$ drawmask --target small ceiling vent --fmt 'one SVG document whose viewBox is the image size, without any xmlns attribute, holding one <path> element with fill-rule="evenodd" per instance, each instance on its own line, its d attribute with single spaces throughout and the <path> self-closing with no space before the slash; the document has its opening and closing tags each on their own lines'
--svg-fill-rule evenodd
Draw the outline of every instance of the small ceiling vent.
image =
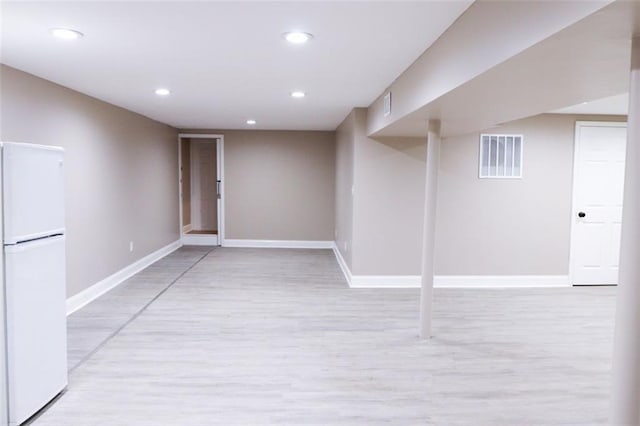
<svg viewBox="0 0 640 426">
<path fill-rule="evenodd" d="M 386 117 L 390 115 L 391 113 L 391 92 L 388 92 L 384 97 L 384 103 L 383 101 L 384 108 L 383 106 L 384 112 L 384 116 Z"/>
</svg>

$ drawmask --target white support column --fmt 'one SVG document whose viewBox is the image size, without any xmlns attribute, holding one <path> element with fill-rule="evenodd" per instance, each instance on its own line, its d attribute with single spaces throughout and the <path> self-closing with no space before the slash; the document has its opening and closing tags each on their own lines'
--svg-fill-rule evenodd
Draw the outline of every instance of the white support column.
<svg viewBox="0 0 640 426">
<path fill-rule="evenodd" d="M 632 48 L 631 75 L 629 94 L 630 102 L 628 114 L 628 135 L 626 153 L 626 163 L 621 247 L 614 345 L 612 398 L 610 424 L 618 426 L 640 424 L 640 35 L 633 38 Z"/>
<path fill-rule="evenodd" d="M 440 147 L 441 142 L 440 135 L 440 122 L 431 120 L 429 124 L 427 138 L 426 173 L 425 198 L 423 242 L 423 256 L 421 290 L 420 317 L 420 337 L 426 339 L 431 337 L 431 329 L 434 273 L 434 255 L 436 220 L 437 182 L 439 165 Z"/>
</svg>

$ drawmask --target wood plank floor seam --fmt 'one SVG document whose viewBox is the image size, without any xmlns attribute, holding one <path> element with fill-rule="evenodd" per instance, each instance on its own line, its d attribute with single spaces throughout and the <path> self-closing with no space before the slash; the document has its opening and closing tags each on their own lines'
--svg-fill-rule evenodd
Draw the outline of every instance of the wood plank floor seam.
<svg viewBox="0 0 640 426">
<path fill-rule="evenodd" d="M 131 317 L 128 319 L 121 325 L 115 329 L 102 341 L 93 349 L 91 350 L 69 369 L 69 374 L 73 374 L 73 371 L 98 351 L 107 343 L 133 321 L 155 301 L 188 272 L 207 256 L 215 248 L 210 248 L 199 258 L 172 281 L 167 286 L 163 288 L 136 312 L 132 313 Z"/>
</svg>

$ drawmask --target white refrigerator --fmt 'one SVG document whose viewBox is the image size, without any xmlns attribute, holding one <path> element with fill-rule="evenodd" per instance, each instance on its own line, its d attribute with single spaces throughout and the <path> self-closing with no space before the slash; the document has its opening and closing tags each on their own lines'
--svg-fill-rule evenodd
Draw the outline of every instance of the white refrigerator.
<svg viewBox="0 0 640 426">
<path fill-rule="evenodd" d="M 4 316 L 5 389 L 6 415 L 9 426 L 17 426 L 32 416 L 60 393 L 67 385 L 66 289 L 65 266 L 64 165 L 64 152 L 62 148 L 16 143 L 1 143 L 0 147 L 2 160 L 2 220 L 4 305 L 0 311 Z"/>
</svg>

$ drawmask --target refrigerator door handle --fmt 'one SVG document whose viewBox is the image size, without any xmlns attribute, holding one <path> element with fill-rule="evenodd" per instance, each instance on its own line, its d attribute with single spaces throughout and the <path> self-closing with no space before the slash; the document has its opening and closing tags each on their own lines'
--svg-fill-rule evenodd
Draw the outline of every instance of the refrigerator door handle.
<svg viewBox="0 0 640 426">
<path fill-rule="evenodd" d="M 66 236 L 62 235 L 50 236 L 52 237 L 41 238 L 19 243 L 16 244 L 4 245 L 4 251 L 7 253 L 16 253 L 23 252 L 30 249 L 39 247 L 44 246 L 55 243 L 59 241 L 64 241 Z"/>
</svg>

